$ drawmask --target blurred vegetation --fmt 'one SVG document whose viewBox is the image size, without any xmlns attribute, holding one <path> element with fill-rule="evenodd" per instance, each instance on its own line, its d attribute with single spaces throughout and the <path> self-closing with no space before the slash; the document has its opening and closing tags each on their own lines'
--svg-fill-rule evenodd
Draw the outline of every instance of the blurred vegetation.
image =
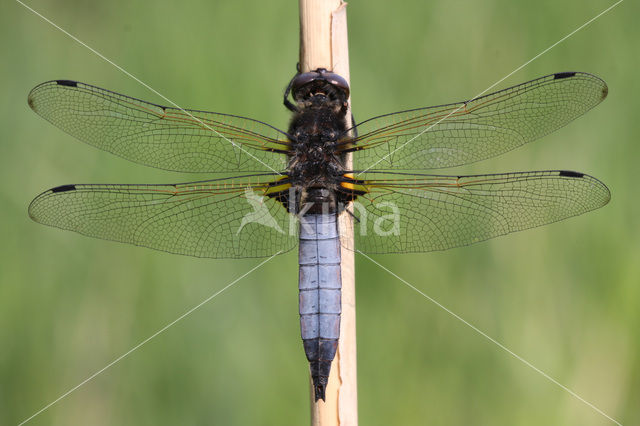
<svg viewBox="0 0 640 426">
<path fill-rule="evenodd" d="M 612 202 L 603 209 L 567 221 L 451 251 L 419 255 L 377 256 L 378 261 L 625 425 L 640 424 L 640 202 L 637 170 L 640 148 L 638 54 L 638 4 L 628 0 L 503 82 L 501 88 L 553 72 L 575 70 L 594 72 L 609 83 L 609 99 L 586 116 L 538 142 L 495 159 L 464 168 L 467 173 L 564 168 L 598 176 L 612 189 Z M 0 146 L 2 226 L 0 283 L 0 425 L 19 423 L 210 295 L 237 278 L 260 261 L 223 261 L 189 258 L 88 238 L 35 224 L 27 217 L 26 206 L 39 191 L 64 183 L 148 183 L 193 180 L 193 176 L 160 171 L 133 164 L 73 140 L 31 112 L 25 100 L 29 89 L 43 81 L 68 77 L 152 101 L 165 103 L 134 81 L 15 2 L 7 2 L 0 17 L 2 142 Z M 32 420 L 30 425 L 165 425 L 188 424 L 246 425 L 307 424 L 309 408 L 307 366 L 298 332 L 295 252 L 271 261 Z M 359 412 L 362 425 L 607 425 L 611 422 L 362 257 L 357 258 Z M 32 0 L 28 4 L 181 106 L 244 115 L 285 128 L 288 116 L 281 104 L 282 91 L 295 70 L 298 47 L 297 2 L 119 1 L 108 2 Z M 391 111 L 467 99 L 498 80 L 613 3 L 601 1 L 413 1 L 402 2 L 354 1 L 349 4 L 350 55 L 354 114 L 358 120 Z"/>
</svg>

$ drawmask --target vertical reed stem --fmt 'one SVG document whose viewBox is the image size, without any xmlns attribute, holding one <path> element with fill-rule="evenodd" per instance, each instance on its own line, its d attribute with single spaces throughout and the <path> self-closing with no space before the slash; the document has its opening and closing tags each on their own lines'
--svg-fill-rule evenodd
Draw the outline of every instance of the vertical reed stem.
<svg viewBox="0 0 640 426">
<path fill-rule="evenodd" d="M 358 422 L 357 409 L 357 379 L 355 311 L 355 293 L 354 252 L 343 248 L 341 253 L 342 261 L 342 309 L 340 335 L 337 353 L 333 362 L 326 392 L 326 401 L 315 401 L 313 386 L 310 386 L 311 416 L 311 426 L 327 426 L 331 425 L 356 426 Z M 349 82 L 349 65 L 346 12 L 346 3 L 340 0 L 299 0 L 300 14 L 300 64 L 302 72 L 324 68 L 340 75 Z M 340 233 L 343 239 L 352 239 L 346 245 L 353 248 L 353 224 L 351 216 L 343 213 L 339 219 Z M 350 156 L 347 162 L 347 169 L 353 168 Z M 348 121 L 351 117 L 349 106 Z"/>
</svg>

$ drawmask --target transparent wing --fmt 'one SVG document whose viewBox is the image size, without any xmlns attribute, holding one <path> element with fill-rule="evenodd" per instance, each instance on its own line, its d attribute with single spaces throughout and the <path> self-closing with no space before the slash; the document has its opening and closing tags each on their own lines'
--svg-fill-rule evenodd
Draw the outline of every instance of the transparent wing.
<svg viewBox="0 0 640 426">
<path fill-rule="evenodd" d="M 35 112 L 61 129 L 84 142 L 132 161 L 158 168 L 185 172 L 282 171 L 286 165 L 286 157 L 277 153 L 288 151 L 289 144 L 284 133 L 264 123 L 247 118 L 210 112 L 172 108 L 154 104 L 79 82 L 64 80 L 44 82 L 36 87 L 28 95 L 28 103 Z"/>
<path fill-rule="evenodd" d="M 355 170 L 418 170 L 451 167 L 478 161 L 499 155 L 553 132 L 600 103 L 606 97 L 608 90 L 604 81 L 590 73 L 569 72 L 549 75 L 498 92 L 463 102 L 405 111 L 372 118 L 357 125 L 358 138 L 343 142 L 343 150 L 355 152 L 353 158 Z"/>
<path fill-rule="evenodd" d="M 265 196 L 279 181 L 261 182 L 256 178 L 247 179 L 226 179 L 170 185 L 64 185 L 44 192 L 34 199 L 29 207 L 29 216 L 37 222 L 94 237 L 148 247 L 167 252 L 199 257 L 222 258 L 238 258 L 263 257 L 290 250 L 297 244 L 297 221 L 276 199 Z"/>
<path fill-rule="evenodd" d="M 538 171 L 487 175 L 450 176 L 400 174 L 378 180 L 364 181 L 364 186 L 371 192 L 363 197 L 359 197 L 354 205 L 354 216 L 360 220 L 355 222 L 356 248 L 366 253 L 399 253 L 437 251 L 467 245 L 506 234 L 551 223 L 604 206 L 610 199 L 609 189 L 597 179 L 581 173 L 566 171 Z"/>
</svg>

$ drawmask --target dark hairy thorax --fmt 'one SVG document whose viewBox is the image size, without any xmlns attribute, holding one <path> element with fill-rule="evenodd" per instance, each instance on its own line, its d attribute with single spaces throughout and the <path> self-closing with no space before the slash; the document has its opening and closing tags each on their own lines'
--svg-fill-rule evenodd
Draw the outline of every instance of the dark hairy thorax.
<svg viewBox="0 0 640 426">
<path fill-rule="evenodd" d="M 289 134 L 292 138 L 292 153 L 289 157 L 288 174 L 292 185 L 298 195 L 296 201 L 301 212 L 305 207 L 308 213 L 335 213 L 339 211 L 339 206 L 343 201 L 339 193 L 341 180 L 345 172 L 345 155 L 337 152 L 338 138 L 346 133 L 347 95 L 341 90 L 325 80 L 317 80 L 303 86 L 294 95 L 297 102 L 298 111 L 294 113 L 289 128 Z"/>
</svg>

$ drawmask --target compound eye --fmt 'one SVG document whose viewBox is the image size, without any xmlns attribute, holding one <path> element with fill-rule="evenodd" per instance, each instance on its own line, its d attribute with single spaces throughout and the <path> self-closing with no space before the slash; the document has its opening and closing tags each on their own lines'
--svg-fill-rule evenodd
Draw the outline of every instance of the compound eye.
<svg viewBox="0 0 640 426">
<path fill-rule="evenodd" d="M 319 78 L 320 78 L 320 74 L 316 71 L 312 71 L 297 75 L 293 80 L 291 85 L 291 89 L 294 94 L 303 86 Z"/>
<path fill-rule="evenodd" d="M 329 72 L 323 72 L 321 75 L 326 81 L 342 90 L 348 98 L 350 91 L 350 89 L 346 79 L 337 74 Z"/>
</svg>

